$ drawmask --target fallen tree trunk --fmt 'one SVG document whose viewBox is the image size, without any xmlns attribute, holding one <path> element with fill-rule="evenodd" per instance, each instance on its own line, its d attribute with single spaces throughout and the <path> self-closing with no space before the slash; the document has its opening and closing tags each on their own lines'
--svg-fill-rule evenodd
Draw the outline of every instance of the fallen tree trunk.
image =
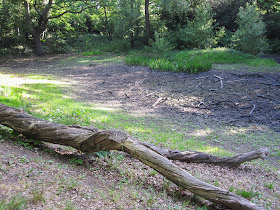
<svg viewBox="0 0 280 210">
<path fill-rule="evenodd" d="M 70 146 L 85 152 L 92 152 L 112 150 L 122 150 L 130 154 L 141 161 L 145 164 L 151 167 L 176 184 L 181 187 L 187 189 L 196 194 L 217 204 L 234 209 L 265 209 L 249 201 L 226 190 L 214 186 L 197 179 L 168 160 L 168 152 L 173 151 L 167 149 L 149 145 L 141 142 L 123 132 L 114 130 L 100 130 L 96 128 L 89 128 L 77 126 L 68 126 L 36 118 L 20 110 L 0 103 L 0 124 L 7 126 L 21 133 L 28 138 L 59 144 Z M 181 153 L 184 155 L 184 152 L 177 151 L 177 155 Z M 179 155 L 178 157 L 183 157 Z"/>
</svg>

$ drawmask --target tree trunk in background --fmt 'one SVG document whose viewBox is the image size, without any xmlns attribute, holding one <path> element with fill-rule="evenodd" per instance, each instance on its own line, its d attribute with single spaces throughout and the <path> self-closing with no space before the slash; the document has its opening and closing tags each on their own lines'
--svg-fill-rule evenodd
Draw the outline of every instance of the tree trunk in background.
<svg viewBox="0 0 280 210">
<path fill-rule="evenodd" d="M 34 52 L 36 55 L 40 56 L 44 54 L 42 47 L 41 40 L 41 32 L 40 32 L 33 30 L 32 33 L 31 32 L 33 38 Z"/>
<path fill-rule="evenodd" d="M 30 6 L 29 1 L 26 0 L 24 1 L 26 13 L 26 22 L 29 33 L 31 34 L 33 38 L 33 42 L 34 52 L 36 55 L 43 55 L 43 51 L 41 43 L 41 35 L 44 30 L 45 29 L 36 30 L 32 25 L 32 23 L 30 15 Z M 42 19 L 41 15 L 40 17 L 40 21 Z M 38 28 L 41 28 L 39 25 Z M 39 22 L 42 23 L 42 21 Z"/>
<path fill-rule="evenodd" d="M 145 19 L 146 31 L 145 29 L 146 33 L 146 41 L 148 44 L 149 38 L 151 38 L 151 33 L 150 22 L 149 7 L 150 2 L 149 0 L 145 0 Z"/>
<path fill-rule="evenodd" d="M 105 5 L 104 5 L 103 9 L 104 7 L 104 13 L 105 21 L 104 25 L 105 27 L 105 31 L 108 36 L 111 37 L 110 30 L 109 29 L 109 25 L 107 13 L 107 9 Z"/>
<path fill-rule="evenodd" d="M 36 118 L 20 110 L 0 103 L 0 124 L 7 126 L 21 133 L 28 138 L 64 145 L 70 146 L 85 152 L 92 152 L 114 150 L 118 150 L 125 151 L 145 164 L 151 167 L 177 185 L 213 202 L 232 209 L 265 209 L 247 200 L 246 199 L 228 191 L 214 186 L 199 180 L 192 176 L 187 172 L 174 164 L 154 148 L 143 143 L 121 131 L 113 130 L 100 130 L 97 128 L 89 128 L 77 126 L 68 126 Z"/>
</svg>

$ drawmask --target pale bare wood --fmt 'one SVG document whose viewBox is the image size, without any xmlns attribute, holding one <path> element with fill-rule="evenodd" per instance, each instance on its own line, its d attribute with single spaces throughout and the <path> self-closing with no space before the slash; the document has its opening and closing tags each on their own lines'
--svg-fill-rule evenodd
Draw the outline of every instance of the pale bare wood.
<svg viewBox="0 0 280 210">
<path fill-rule="evenodd" d="M 73 147 L 85 152 L 92 152 L 112 150 L 121 150 L 128 153 L 154 169 L 179 186 L 188 190 L 200 196 L 213 202 L 232 209 L 265 209 L 249 201 L 226 190 L 214 186 L 197 179 L 185 171 L 174 164 L 163 155 L 162 151 L 158 151 L 150 146 L 141 142 L 136 139 L 129 136 L 123 132 L 115 130 L 100 130 L 97 128 L 89 128 L 78 126 L 68 126 L 36 118 L 20 110 L 0 103 L 0 124 L 5 125 L 21 133 L 27 137 L 43 141 L 65 145 Z"/>
</svg>

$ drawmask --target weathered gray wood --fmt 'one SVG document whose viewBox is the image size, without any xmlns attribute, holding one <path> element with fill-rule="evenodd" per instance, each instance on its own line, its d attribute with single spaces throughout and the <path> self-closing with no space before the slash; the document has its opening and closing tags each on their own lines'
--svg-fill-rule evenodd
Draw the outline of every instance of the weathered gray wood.
<svg viewBox="0 0 280 210">
<path fill-rule="evenodd" d="M 73 147 L 85 152 L 91 152 L 111 150 L 122 150 L 130 154 L 141 161 L 145 164 L 153 168 L 180 187 L 187 189 L 196 194 L 217 204 L 234 209 L 265 209 L 249 201 L 226 190 L 214 186 L 197 179 L 185 171 L 174 164 L 164 156 L 162 152 L 129 136 L 124 132 L 113 130 L 100 130 L 96 128 L 88 128 L 77 126 L 68 126 L 59 124 L 36 118 L 22 111 L 0 103 L 0 124 L 5 125 L 21 133 L 27 137 L 43 141 L 65 145 Z"/>
<path fill-rule="evenodd" d="M 236 168 L 240 166 L 243 162 L 250 161 L 256 159 L 262 158 L 263 159 L 267 156 L 269 152 L 267 148 L 263 148 L 257 151 L 253 151 L 248 153 L 239 154 L 235 156 L 229 157 L 220 157 L 205 153 L 201 152 L 193 151 L 187 151 L 173 150 L 153 145 L 149 144 L 143 143 L 144 144 L 151 149 L 166 157 L 171 160 L 177 160 L 185 162 L 202 163 L 207 163 L 222 166 L 226 166 L 230 168 Z"/>
</svg>

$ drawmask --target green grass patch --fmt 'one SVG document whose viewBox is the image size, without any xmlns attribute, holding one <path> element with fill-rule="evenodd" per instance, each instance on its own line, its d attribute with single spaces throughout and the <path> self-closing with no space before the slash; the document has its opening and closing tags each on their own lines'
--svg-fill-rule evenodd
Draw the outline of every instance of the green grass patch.
<svg viewBox="0 0 280 210">
<path fill-rule="evenodd" d="M 264 187 L 265 187 L 272 190 L 274 189 L 274 187 L 273 183 L 264 183 Z"/>
<path fill-rule="evenodd" d="M 248 191 L 244 190 L 236 190 L 235 192 L 236 194 L 248 199 L 252 199 L 252 198 L 260 196 L 260 193 L 252 190 Z"/>
<path fill-rule="evenodd" d="M 104 52 L 94 51 L 91 51 L 87 52 L 83 52 L 82 55 L 85 56 L 99 55 L 104 55 Z"/>
<path fill-rule="evenodd" d="M 164 71 L 182 72 L 191 73 L 195 73 L 207 71 L 211 69 L 213 63 L 218 64 L 246 64 L 252 66 L 263 66 L 274 67 L 279 65 L 274 60 L 270 59 L 266 59 L 251 55 L 240 52 L 232 49 L 224 48 L 214 48 L 216 49 L 196 50 L 187 50 L 176 52 L 171 52 L 161 55 L 155 55 L 157 56 L 149 55 L 136 55 L 134 54 L 126 57 L 126 63 L 130 65 L 136 65 L 147 66 L 152 69 Z"/>
<path fill-rule="evenodd" d="M 218 64 L 246 64 L 252 66 L 266 66 L 270 67 L 279 66 L 275 61 L 271 59 L 261 58 L 260 57 L 244 53 L 241 52 L 233 49 L 227 48 L 215 48 L 213 49 L 197 50 L 181 51 L 175 54 L 174 57 L 179 60 L 182 59 L 194 56 L 198 56 L 202 59 L 207 59 L 212 61 L 213 63 Z"/>
<path fill-rule="evenodd" d="M 141 55 L 139 56 L 136 55 L 132 56 L 128 56 L 126 59 L 126 63 L 130 65 L 136 65 L 147 66 L 152 69 L 156 70 L 165 71 L 179 72 L 194 73 L 202 72 L 210 70 L 212 67 L 212 62 L 208 60 L 201 59 L 200 57 L 192 57 L 184 59 L 178 59 L 178 60 L 173 58 L 165 57 L 162 58 L 158 56 L 147 56 Z"/>
<path fill-rule="evenodd" d="M 24 196 L 20 195 L 16 195 L 9 200 L 8 201 L 4 200 L 0 200 L 0 209 L 25 209 L 27 206 L 28 201 Z"/>
</svg>

